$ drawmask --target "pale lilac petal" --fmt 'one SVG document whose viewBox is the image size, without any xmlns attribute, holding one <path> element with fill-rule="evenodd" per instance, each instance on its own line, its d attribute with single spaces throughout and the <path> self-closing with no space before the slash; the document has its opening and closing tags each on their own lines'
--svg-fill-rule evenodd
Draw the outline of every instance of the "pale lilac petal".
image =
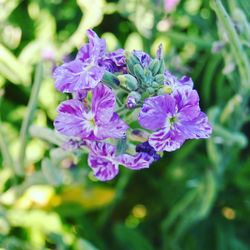
<svg viewBox="0 0 250 250">
<path fill-rule="evenodd" d="M 100 125 L 98 128 L 98 130 L 96 136 L 97 137 L 100 139 L 113 138 L 121 138 L 125 135 L 127 130 L 129 127 L 123 120 L 119 118 L 119 116 L 115 113 L 113 113 L 113 115 L 111 119 L 108 123 Z"/>
<path fill-rule="evenodd" d="M 157 151 L 173 151 L 181 147 L 182 144 L 184 143 L 185 139 L 182 135 L 175 130 L 167 130 L 164 128 L 153 133 L 149 138 L 149 144 Z"/>
<path fill-rule="evenodd" d="M 210 136 L 212 132 L 212 127 L 210 123 L 209 124 L 208 119 L 205 113 L 201 112 L 200 112 L 199 116 L 192 120 L 188 121 L 183 121 L 179 124 L 176 125 L 181 132 L 186 138 L 187 139 L 193 139 L 206 138 L 210 137 Z"/>
<path fill-rule="evenodd" d="M 89 59 L 90 59 L 91 56 L 90 51 L 89 45 L 88 43 L 86 44 L 82 47 L 79 50 L 77 54 L 76 58 L 83 61 L 84 62 Z"/>
<path fill-rule="evenodd" d="M 137 155 L 133 155 L 123 154 L 116 157 L 116 161 L 123 165 L 124 166 L 130 169 L 137 170 L 145 168 L 149 168 L 151 163 L 154 161 L 154 158 L 148 154 L 146 153 L 142 153 L 142 152 L 140 153 L 135 154 Z"/>
<path fill-rule="evenodd" d="M 192 77 L 187 76 L 183 76 L 182 78 L 178 80 L 180 84 L 184 86 L 189 87 L 192 89 L 194 84 L 191 78 Z"/>
<path fill-rule="evenodd" d="M 92 130 L 90 126 L 89 127 L 89 122 L 84 118 L 86 111 L 84 107 L 80 101 L 73 99 L 62 102 L 58 108 L 58 115 L 54 122 L 54 125 L 57 131 L 64 135 L 71 136 L 86 138 L 90 135 Z"/>
<path fill-rule="evenodd" d="M 88 90 L 84 89 L 85 90 L 79 90 L 73 93 L 73 98 L 79 100 L 79 101 L 83 101 L 86 97 L 88 93 Z"/>
<path fill-rule="evenodd" d="M 162 95 L 160 96 L 152 97 L 145 100 L 145 101 L 141 110 L 139 114 L 138 120 L 141 126 L 147 129 L 154 130 L 165 127 L 166 119 L 168 115 L 174 115 L 175 111 L 175 101 L 173 97 L 169 95 Z"/>
<path fill-rule="evenodd" d="M 55 86 L 59 91 L 69 93 L 75 92 L 84 89 L 90 89 L 96 87 L 96 86 L 101 80 L 103 76 L 104 72 L 104 68 L 102 68 L 98 66 L 93 66 L 89 67 L 89 65 L 85 64 L 79 60 L 75 60 L 68 63 L 66 63 L 56 68 L 54 72 L 53 76 L 55 79 Z"/>
<path fill-rule="evenodd" d="M 105 85 L 100 83 L 96 88 L 92 90 L 92 111 L 95 115 L 95 120 L 97 124 L 109 122 L 113 115 L 115 107 L 115 96 L 110 88 Z"/>
<path fill-rule="evenodd" d="M 104 55 L 106 51 L 106 41 L 104 39 L 100 39 L 94 31 L 90 29 L 87 30 L 87 34 L 89 41 L 89 48 L 91 55 L 98 58 L 104 56 Z"/>
<path fill-rule="evenodd" d="M 100 180 L 103 181 L 108 181 L 112 179 L 118 174 L 119 170 L 118 165 L 104 158 L 96 156 L 96 155 L 90 153 L 88 159 L 88 163 L 89 165 L 92 169 L 95 177 Z"/>
</svg>

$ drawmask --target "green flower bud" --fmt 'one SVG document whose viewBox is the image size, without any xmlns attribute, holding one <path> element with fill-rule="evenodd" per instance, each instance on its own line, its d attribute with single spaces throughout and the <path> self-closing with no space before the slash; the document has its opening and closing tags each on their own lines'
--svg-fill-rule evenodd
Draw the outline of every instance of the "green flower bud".
<svg viewBox="0 0 250 250">
<path fill-rule="evenodd" d="M 165 78 L 163 74 L 157 74 L 154 79 L 159 85 L 163 85 L 165 81 Z"/>
<path fill-rule="evenodd" d="M 134 72 L 135 75 L 140 82 L 144 82 L 146 79 L 144 78 L 146 78 L 144 74 L 144 71 L 141 65 L 139 64 L 135 64 L 133 68 Z"/>
<path fill-rule="evenodd" d="M 118 79 L 121 85 L 132 91 L 137 89 L 138 87 L 138 83 L 135 77 L 129 74 L 123 74 L 125 75 L 121 75 L 117 76 Z"/>
<path fill-rule="evenodd" d="M 165 63 L 163 59 L 161 59 L 160 62 L 160 66 L 158 72 L 158 74 L 163 74 L 165 70 Z"/>
<path fill-rule="evenodd" d="M 147 87 L 147 92 L 150 94 L 154 94 L 155 92 L 154 88 L 150 87 L 148 89 Z"/>
<path fill-rule="evenodd" d="M 125 54 L 127 66 L 130 73 L 134 74 L 134 66 L 135 64 L 139 64 L 140 62 L 138 58 L 134 55 L 133 54 L 133 53 L 126 51 Z"/>
<path fill-rule="evenodd" d="M 156 89 L 160 88 L 159 87 L 159 83 L 154 81 L 153 81 L 151 86 Z"/>
<path fill-rule="evenodd" d="M 138 92 L 134 91 L 132 91 L 128 96 L 126 101 L 126 105 L 128 109 L 132 109 L 136 107 L 137 103 L 141 100 L 141 96 Z"/>
<path fill-rule="evenodd" d="M 150 86 L 153 80 L 152 72 L 148 69 L 144 69 L 145 83 L 146 86 Z"/>
<path fill-rule="evenodd" d="M 149 67 L 149 68 L 153 75 L 156 75 L 158 72 L 160 68 L 161 64 L 161 62 L 157 59 L 153 59 L 150 64 Z"/>
</svg>

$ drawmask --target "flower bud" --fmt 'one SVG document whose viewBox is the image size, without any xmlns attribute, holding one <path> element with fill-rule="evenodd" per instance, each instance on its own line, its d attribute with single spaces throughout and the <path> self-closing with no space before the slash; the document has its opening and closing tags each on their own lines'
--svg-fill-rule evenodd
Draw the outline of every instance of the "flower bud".
<svg viewBox="0 0 250 250">
<path fill-rule="evenodd" d="M 138 59 L 133 53 L 126 51 L 125 54 L 127 65 L 128 69 L 130 73 L 134 74 L 134 66 L 135 64 L 139 64 L 141 62 Z"/>
<path fill-rule="evenodd" d="M 158 74 L 163 74 L 165 70 L 165 63 L 163 59 L 161 59 L 160 62 L 160 67 L 158 71 Z"/>
<path fill-rule="evenodd" d="M 136 78 L 142 82 L 145 81 L 145 77 L 146 78 L 144 74 L 144 71 L 141 65 L 139 64 L 135 64 L 133 68 L 135 76 L 138 77 Z"/>
<path fill-rule="evenodd" d="M 156 75 L 158 72 L 160 68 L 161 64 L 161 62 L 157 59 L 153 59 L 150 64 L 149 67 L 149 68 L 153 75 Z"/>
<path fill-rule="evenodd" d="M 126 105 L 128 109 L 132 109 L 136 107 L 137 103 L 141 100 L 141 96 L 138 92 L 132 91 L 128 96 L 126 101 Z"/>
<path fill-rule="evenodd" d="M 154 79 L 156 83 L 157 82 L 159 85 L 163 85 L 165 81 L 165 78 L 163 74 L 157 74 Z"/>
<path fill-rule="evenodd" d="M 123 74 L 125 75 L 120 75 L 117 77 L 121 85 L 132 91 L 137 89 L 138 87 L 138 83 L 135 77 L 129 74 Z"/>
<path fill-rule="evenodd" d="M 150 87 L 148 89 L 147 87 L 147 92 L 150 94 L 154 94 L 155 91 L 154 88 Z"/>
</svg>

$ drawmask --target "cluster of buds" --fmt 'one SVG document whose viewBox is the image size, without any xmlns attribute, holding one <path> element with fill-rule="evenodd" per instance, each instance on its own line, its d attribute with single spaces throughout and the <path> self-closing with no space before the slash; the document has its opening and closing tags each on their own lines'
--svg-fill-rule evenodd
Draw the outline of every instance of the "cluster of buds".
<svg viewBox="0 0 250 250">
<path fill-rule="evenodd" d="M 197 91 L 193 89 L 193 83 L 190 77 L 184 76 L 179 79 L 170 73 L 166 68 L 164 61 L 162 46 L 158 48 L 155 58 L 151 58 L 147 53 L 140 51 L 125 52 L 122 48 L 112 52 L 106 52 L 106 45 L 105 40 L 99 38 L 91 29 L 87 31 L 89 42 L 82 47 L 73 61 L 65 63 L 54 70 L 55 87 L 60 91 L 72 94 L 72 99 L 62 102 L 58 108 L 58 115 L 54 123 L 56 130 L 69 138 L 66 148 L 83 148 L 88 151 L 88 163 L 96 177 L 100 180 L 105 181 L 113 179 L 119 173 L 119 165 L 135 170 L 149 167 L 154 161 L 159 160 L 163 151 L 172 151 L 181 147 L 185 140 L 192 139 L 208 138 L 213 131 L 205 113 L 201 112 L 199 105 L 199 97 Z M 133 135 L 133 131 L 141 131 L 142 138 L 136 143 L 137 136 L 128 136 L 128 134 Z M 135 120 L 139 123 L 140 128 L 134 128 Z M 135 119 L 127 119 L 134 116 Z"/>
</svg>

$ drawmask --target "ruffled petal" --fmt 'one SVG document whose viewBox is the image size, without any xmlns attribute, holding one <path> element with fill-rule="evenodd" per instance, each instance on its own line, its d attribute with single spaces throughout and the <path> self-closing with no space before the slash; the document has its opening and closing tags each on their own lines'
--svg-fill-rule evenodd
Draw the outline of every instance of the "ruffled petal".
<svg viewBox="0 0 250 250">
<path fill-rule="evenodd" d="M 80 101 L 73 99 L 62 102 L 58 108 L 58 115 L 54 122 L 54 125 L 57 131 L 64 135 L 78 137 L 84 138 L 88 137 L 91 133 L 93 129 L 89 126 L 89 122 L 85 119 L 84 118 L 86 111 L 84 107 Z"/>
<path fill-rule="evenodd" d="M 181 147 L 182 144 L 184 143 L 185 139 L 178 131 L 174 130 L 172 130 L 160 129 L 152 134 L 149 138 L 149 144 L 157 151 L 173 151 Z"/>
<path fill-rule="evenodd" d="M 115 97 L 111 89 L 105 85 L 100 83 L 96 88 L 92 90 L 92 111 L 95 115 L 95 120 L 97 124 L 109 122 L 113 115 L 115 107 Z"/>
<path fill-rule="evenodd" d="M 87 30 L 87 34 L 89 41 L 89 48 L 91 56 L 97 58 L 104 56 L 104 55 L 106 51 L 106 41 L 104 39 L 100 39 L 96 33 L 93 30 L 89 29 Z"/>
<path fill-rule="evenodd" d="M 145 101 L 141 110 L 139 114 L 138 120 L 141 126 L 147 129 L 154 130 L 156 130 L 164 127 L 165 125 L 167 116 L 175 113 L 176 109 L 175 106 L 175 102 L 174 98 L 169 95 L 162 95 L 160 96 L 152 97 L 145 100 Z"/>
<path fill-rule="evenodd" d="M 115 146 L 111 144 L 102 142 L 90 141 L 88 141 L 87 144 L 92 154 L 94 154 L 98 156 L 107 157 L 113 157 L 115 154 Z"/>
<path fill-rule="evenodd" d="M 119 116 L 115 113 L 113 113 L 113 115 L 111 119 L 108 123 L 104 124 L 101 124 L 98 128 L 96 133 L 96 137 L 100 139 L 113 138 L 121 138 L 125 135 L 127 130 L 129 127 L 123 120 L 119 118 Z"/>
<path fill-rule="evenodd" d="M 207 138 L 211 135 L 212 131 L 212 127 L 210 123 L 209 124 L 208 119 L 205 113 L 201 112 L 200 113 L 195 119 L 191 120 L 183 121 L 179 124 L 177 124 L 178 129 L 180 130 L 182 134 L 187 138 L 185 139 L 192 139 Z"/>
<path fill-rule="evenodd" d="M 120 163 L 122 165 L 130 169 L 137 170 L 145 168 L 149 168 L 150 164 L 154 161 L 154 158 L 148 154 L 146 153 L 142 153 L 142 152 L 140 153 L 135 154 L 137 155 L 133 155 L 123 154 L 116 157 L 116 161 Z"/>
</svg>

